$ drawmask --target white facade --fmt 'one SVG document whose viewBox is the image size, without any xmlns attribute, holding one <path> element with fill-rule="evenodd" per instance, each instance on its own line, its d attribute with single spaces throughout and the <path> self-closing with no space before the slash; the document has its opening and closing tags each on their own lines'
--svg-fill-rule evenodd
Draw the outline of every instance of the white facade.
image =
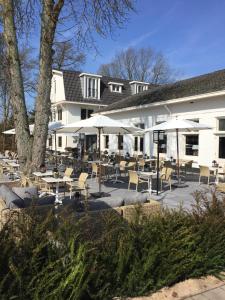
<svg viewBox="0 0 225 300">
<path fill-rule="evenodd" d="M 212 93 L 173 100 L 160 102 L 142 107 L 130 108 L 114 111 L 105 112 L 104 114 L 110 117 L 132 125 L 145 123 L 145 129 L 151 127 L 160 122 L 168 120 L 168 118 L 176 118 L 193 120 L 210 126 L 212 129 L 208 130 L 204 130 L 197 132 L 180 132 L 179 135 L 180 159 L 185 159 L 192 160 L 200 164 L 212 164 L 212 161 L 215 160 L 220 163 L 225 163 L 225 157 L 219 157 L 219 139 L 222 138 L 220 141 L 225 148 L 225 128 L 221 128 L 224 130 L 219 130 L 219 119 L 225 119 L 225 91 Z M 175 133 L 167 133 L 167 138 L 166 153 L 160 155 L 164 156 L 176 158 L 176 138 Z M 153 138 L 152 133 L 149 132 L 144 135 L 144 145 L 143 153 L 150 155 L 156 155 L 156 146 L 153 142 Z M 124 155 L 127 151 L 131 154 L 140 154 L 140 151 L 134 152 L 134 136 L 124 136 L 124 147 L 123 151 Z M 113 136 L 109 136 L 109 150 L 118 152 L 117 143 L 117 137 Z M 189 141 L 197 138 L 192 138 L 193 135 L 198 135 L 198 145 L 193 145 L 185 144 Z M 103 137 L 102 146 L 104 150 L 104 138 Z"/>
<path fill-rule="evenodd" d="M 215 92 L 207 93 L 199 95 L 157 102 L 137 107 L 133 107 L 103 112 L 107 116 L 125 123 L 147 129 L 158 123 L 168 120 L 170 118 L 176 118 L 193 120 L 210 126 L 212 129 L 195 132 L 179 132 L 180 159 L 185 159 L 192 160 L 200 164 L 211 164 L 214 159 L 220 163 L 225 164 L 225 90 Z M 99 98 L 99 89 L 96 94 L 96 100 L 99 100 L 99 104 L 93 103 L 85 99 L 81 102 L 71 102 L 65 99 L 65 94 L 63 77 L 63 73 L 58 71 L 53 71 L 51 98 L 52 106 L 52 112 L 53 121 L 60 121 L 65 124 L 73 123 L 81 119 L 82 114 L 86 114 L 87 118 L 92 113 L 97 112 L 100 108 L 104 106 Z M 149 132 L 141 136 L 124 135 L 123 140 L 123 149 L 118 150 L 118 136 L 112 135 L 106 137 L 102 134 L 101 141 L 101 146 L 103 150 L 124 154 L 128 151 L 131 155 L 144 153 L 150 156 L 156 155 L 156 146 L 153 142 L 153 134 Z M 76 147 L 78 139 L 76 134 L 71 135 L 57 134 L 57 150 L 64 151 L 66 147 Z M 166 133 L 167 141 L 161 155 L 163 156 L 176 158 L 176 140 L 175 133 Z M 99 88 L 101 76 L 93 75 L 95 81 L 94 86 Z M 80 75 L 81 80 L 91 78 L 91 74 L 84 73 Z M 54 149 L 55 142 L 53 137 L 52 146 L 48 145 L 51 149 Z M 117 82 L 108 82 L 109 88 Z M 115 93 L 112 89 L 112 94 L 118 94 L 119 90 Z M 129 84 L 142 84 L 135 82 Z M 89 137 L 91 143 L 93 137 Z M 148 84 L 141 83 L 147 87 Z M 81 87 L 86 90 L 85 85 Z M 219 129 L 219 124 L 223 125 Z"/>
<path fill-rule="evenodd" d="M 101 103 L 97 104 L 86 103 L 82 103 L 74 101 L 75 102 L 70 102 L 65 99 L 65 93 L 63 77 L 63 73 L 59 71 L 54 70 L 52 79 L 51 100 L 52 121 L 61 121 L 64 125 L 76 122 L 81 120 L 81 116 L 85 109 L 88 116 L 98 110 L 102 105 Z M 69 135 L 63 134 L 56 134 L 56 146 L 57 150 L 63 152 L 67 146 L 72 148 L 77 147 L 78 141 L 78 134 L 73 133 Z M 47 142 L 47 147 L 50 149 L 55 150 L 55 136 L 54 135 L 50 136 Z M 85 74 L 81 80 L 86 77 L 91 78 L 91 74 Z M 94 75 L 93 77 L 98 80 L 101 76 Z M 99 93 L 98 93 L 96 98 L 99 98 Z M 98 87 L 101 85 L 98 81 Z"/>
</svg>

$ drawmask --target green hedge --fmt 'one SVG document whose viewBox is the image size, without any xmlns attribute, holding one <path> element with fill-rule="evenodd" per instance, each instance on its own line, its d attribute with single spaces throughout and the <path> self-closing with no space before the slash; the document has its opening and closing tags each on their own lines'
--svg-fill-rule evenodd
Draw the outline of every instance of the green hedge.
<svg viewBox="0 0 225 300">
<path fill-rule="evenodd" d="M 224 201 L 219 201 L 213 192 L 209 202 L 205 194 L 195 194 L 196 204 L 191 212 L 187 212 L 182 209 L 175 211 L 164 210 L 159 214 L 146 218 L 140 215 L 137 207 L 137 214 L 132 223 L 128 223 L 115 213 L 88 215 L 78 220 L 71 215 L 65 214 L 55 216 L 50 212 L 46 217 L 42 218 L 34 210 L 30 212 L 30 222 L 17 221 L 12 228 L 12 221 L 8 223 L 0 233 L 0 291 L 1 299 L 111 299 L 115 296 L 135 296 L 148 294 L 164 287 L 192 277 L 198 277 L 209 274 L 217 275 L 225 269 L 225 234 Z"/>
</svg>

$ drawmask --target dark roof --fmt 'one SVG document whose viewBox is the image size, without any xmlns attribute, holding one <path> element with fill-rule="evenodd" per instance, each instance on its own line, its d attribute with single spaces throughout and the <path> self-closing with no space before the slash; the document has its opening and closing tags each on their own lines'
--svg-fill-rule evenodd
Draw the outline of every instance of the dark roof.
<svg viewBox="0 0 225 300">
<path fill-rule="evenodd" d="M 225 69 L 211 73 L 199 76 L 184 80 L 178 81 L 172 84 L 167 84 L 156 87 L 138 94 L 133 95 L 126 98 L 122 100 L 112 104 L 107 107 L 100 110 L 101 111 L 109 111 L 114 110 L 131 107 L 135 107 L 162 101 L 191 96 L 212 92 L 219 91 L 225 89 Z"/>
<path fill-rule="evenodd" d="M 82 94 L 81 81 L 79 76 L 82 72 L 74 71 L 60 70 L 63 72 L 63 76 L 65 91 L 65 97 L 67 101 L 71 101 L 89 103 L 101 104 L 108 105 L 112 103 L 116 102 L 131 95 L 131 88 L 128 80 L 126 80 L 115 78 L 104 76 L 101 77 L 101 88 L 100 86 L 101 92 L 100 101 L 95 99 L 85 98 L 84 98 Z M 121 83 L 123 84 L 122 91 L 122 93 L 119 93 L 111 92 L 109 88 L 108 82 L 112 82 Z"/>
</svg>

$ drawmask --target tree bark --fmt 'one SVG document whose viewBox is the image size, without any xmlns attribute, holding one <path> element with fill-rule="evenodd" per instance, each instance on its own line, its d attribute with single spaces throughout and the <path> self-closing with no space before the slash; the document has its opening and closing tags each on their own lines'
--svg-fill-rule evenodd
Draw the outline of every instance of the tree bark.
<svg viewBox="0 0 225 300">
<path fill-rule="evenodd" d="M 42 6 L 43 6 L 41 18 L 41 37 L 40 48 L 39 71 L 38 92 L 36 100 L 35 113 L 35 124 L 33 144 L 32 155 L 32 168 L 37 169 L 40 165 L 44 163 L 45 157 L 46 144 L 48 132 L 48 125 L 49 121 L 51 104 L 50 97 L 53 59 L 52 58 L 52 50 L 56 27 L 58 19 L 59 14 L 64 4 L 64 0 L 60 0 L 54 5 L 54 0 L 42 0 Z"/>
<path fill-rule="evenodd" d="M 29 130 L 28 119 L 25 101 L 23 81 L 22 77 L 19 54 L 18 47 L 18 43 L 16 34 L 16 30 L 14 16 L 15 17 L 13 0 L 0 0 L 0 3 L 2 7 L 3 20 L 4 28 L 4 36 L 7 46 L 7 51 L 9 62 L 9 68 L 11 80 L 11 102 L 13 109 L 15 128 L 17 138 L 16 139 L 19 162 L 21 164 L 21 168 L 24 169 L 30 163 L 31 159 L 31 139 Z"/>
</svg>

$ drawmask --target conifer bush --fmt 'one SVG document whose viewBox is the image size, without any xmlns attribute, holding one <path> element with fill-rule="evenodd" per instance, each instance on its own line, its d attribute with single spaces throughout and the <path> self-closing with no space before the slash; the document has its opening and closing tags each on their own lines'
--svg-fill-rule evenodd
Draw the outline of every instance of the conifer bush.
<svg viewBox="0 0 225 300">
<path fill-rule="evenodd" d="M 195 193 L 196 203 L 191 211 L 179 210 L 164 210 L 160 213 L 147 217 L 141 216 L 137 209 L 137 213 L 132 222 L 127 222 L 114 212 L 95 214 L 87 214 L 79 219 L 72 214 L 55 214 L 51 212 L 42 217 L 33 209 L 29 218 L 29 222 L 25 222 L 23 218 L 9 221 L 0 232 L 0 294 L 2 299 L 77 299 L 81 300 L 96 299 L 111 299 L 116 296 L 135 296 L 149 294 L 165 286 L 169 286 L 178 282 L 193 277 L 199 277 L 210 274 L 218 276 L 225 268 L 225 200 L 217 196 L 215 191 L 209 196 L 203 193 Z"/>
</svg>

